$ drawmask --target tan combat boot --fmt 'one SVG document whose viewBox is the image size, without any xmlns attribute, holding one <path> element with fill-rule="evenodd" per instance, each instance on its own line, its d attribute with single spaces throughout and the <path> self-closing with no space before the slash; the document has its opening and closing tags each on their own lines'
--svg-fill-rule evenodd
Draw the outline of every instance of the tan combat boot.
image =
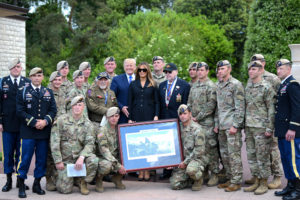
<svg viewBox="0 0 300 200">
<path fill-rule="evenodd" d="M 98 175 L 96 178 L 96 188 L 95 186 L 96 191 L 100 193 L 104 192 L 103 183 L 103 175 Z"/>
<path fill-rule="evenodd" d="M 207 184 L 208 187 L 216 186 L 218 183 L 219 179 L 217 174 L 213 173 L 212 173 L 210 178 Z"/>
<path fill-rule="evenodd" d="M 122 183 L 122 179 L 123 175 L 119 174 L 115 174 L 117 175 L 113 175 L 112 180 L 112 181 L 115 185 L 117 189 L 126 189 L 125 185 Z"/>
<path fill-rule="evenodd" d="M 221 188 L 226 188 L 230 185 L 230 181 L 228 181 L 222 184 L 220 184 L 219 183 L 218 188 L 223 189 Z"/>
<path fill-rule="evenodd" d="M 259 187 L 255 190 L 254 194 L 256 195 L 260 195 L 266 193 L 268 190 L 267 179 L 260 179 Z"/>
<path fill-rule="evenodd" d="M 280 187 L 281 185 L 281 177 L 278 176 L 274 176 L 273 180 L 268 184 L 268 188 L 271 189 L 276 189 Z"/>
<path fill-rule="evenodd" d="M 87 184 L 83 178 L 82 177 L 80 184 L 80 190 L 81 194 L 86 195 L 90 194 L 89 193 L 89 191 L 87 187 Z"/>
<path fill-rule="evenodd" d="M 255 183 L 250 186 L 245 188 L 244 187 L 244 192 L 254 192 L 259 186 L 259 179 L 255 176 L 253 176 L 254 182 Z"/>
<path fill-rule="evenodd" d="M 192 186 L 192 191 L 197 191 L 201 190 L 201 189 L 203 182 L 203 178 L 202 177 L 198 180 L 194 180 L 194 184 Z"/>
<path fill-rule="evenodd" d="M 52 178 L 53 177 L 46 176 L 46 190 L 49 191 L 55 191 L 56 190 L 56 186 Z"/>
<path fill-rule="evenodd" d="M 255 179 L 254 175 L 251 179 L 245 180 L 245 184 L 250 184 L 248 185 L 253 184 L 255 183 Z"/>
<path fill-rule="evenodd" d="M 226 189 L 225 187 L 225 192 L 231 192 L 235 191 L 240 190 L 241 186 L 241 184 L 230 184 Z"/>
</svg>

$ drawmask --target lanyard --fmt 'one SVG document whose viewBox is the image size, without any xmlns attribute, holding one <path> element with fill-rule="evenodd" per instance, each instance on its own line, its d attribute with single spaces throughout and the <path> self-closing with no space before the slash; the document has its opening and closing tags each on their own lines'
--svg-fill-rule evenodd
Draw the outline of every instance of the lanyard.
<svg viewBox="0 0 300 200">
<path fill-rule="evenodd" d="M 106 91 L 105 94 L 105 106 L 107 103 L 108 95 L 108 91 Z"/>
<path fill-rule="evenodd" d="M 166 103 L 168 106 L 171 96 L 174 85 L 175 82 L 176 82 L 176 78 L 175 80 L 174 79 L 169 89 L 168 85 L 169 85 L 167 81 L 167 90 Z"/>
</svg>

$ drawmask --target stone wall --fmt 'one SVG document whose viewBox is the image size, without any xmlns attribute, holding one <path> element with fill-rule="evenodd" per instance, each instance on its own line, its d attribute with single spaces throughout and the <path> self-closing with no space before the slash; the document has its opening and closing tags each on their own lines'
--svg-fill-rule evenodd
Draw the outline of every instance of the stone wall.
<svg viewBox="0 0 300 200">
<path fill-rule="evenodd" d="M 17 57 L 19 57 L 21 61 L 23 69 L 22 75 L 24 76 L 25 74 L 26 60 L 26 42 L 25 31 L 26 21 L 17 19 L 8 18 L 0 17 L 0 78 L 9 74 L 9 69 L 8 71 L 7 67 L 10 61 Z"/>
</svg>

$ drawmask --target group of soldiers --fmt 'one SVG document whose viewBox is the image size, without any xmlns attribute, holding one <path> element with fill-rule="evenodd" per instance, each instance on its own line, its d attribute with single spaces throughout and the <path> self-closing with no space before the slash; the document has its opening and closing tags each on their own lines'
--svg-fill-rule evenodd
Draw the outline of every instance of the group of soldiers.
<svg viewBox="0 0 300 200">
<path fill-rule="evenodd" d="M 125 189 L 122 179 L 126 172 L 120 161 L 117 128 L 120 118 L 128 116 L 127 104 L 120 101 L 120 93 L 129 93 L 116 87 L 116 60 L 109 56 L 104 62 L 106 71 L 99 73 L 91 85 L 88 81 L 92 68 L 89 62 L 82 62 L 72 76 L 74 82 L 68 81 L 69 65 L 67 61 L 60 61 L 55 71 L 50 75 L 48 88 L 40 86 L 44 77 L 42 68 L 33 68 L 29 74 L 29 79 L 21 76 L 22 67 L 19 59 L 13 60 L 9 65 L 10 75 L 1 79 L 0 89 L 1 95 L 0 109 L 1 113 L 0 124 L 3 138 L 4 172 L 7 176 L 7 182 L 1 191 L 6 192 L 12 188 L 12 173 L 16 172 L 20 198 L 26 198 L 26 190 L 30 188 L 24 184 L 34 151 L 37 157 L 34 174 L 35 179 L 32 191 L 40 195 L 46 194 L 40 185 L 41 178 L 46 175 L 46 189 L 50 191 L 57 190 L 62 193 L 71 193 L 74 185 L 79 187 L 82 194 L 89 194 L 87 184 L 95 180 L 97 192 L 103 192 L 103 177 L 112 174 L 112 181 L 118 189 Z M 161 97 L 160 113 L 171 118 L 179 118 L 184 159 L 175 169 L 168 168 L 166 172 L 173 170 L 170 180 L 171 188 L 176 190 L 191 186 L 193 191 L 199 191 L 204 181 L 210 186 L 218 186 L 227 192 L 238 191 L 241 187 L 243 171 L 241 156 L 242 138 L 242 129 L 246 137 L 247 156 L 252 178 L 245 181 L 249 186 L 243 191 L 264 194 L 270 189 L 280 188 L 283 171 L 281 162 L 282 152 L 286 147 L 282 144 L 279 153 L 277 137 L 283 139 L 275 126 L 281 126 L 276 120 L 280 97 L 286 94 L 296 95 L 288 103 L 299 110 L 299 83 L 292 78 L 290 85 L 282 85 L 291 75 L 287 72 L 279 77 L 264 70 L 265 60 L 262 54 L 255 54 L 251 58 L 248 68 L 249 79 L 245 88 L 240 81 L 231 76 L 232 66 L 228 60 L 222 60 L 217 63 L 216 74 L 218 80 L 216 84 L 208 78 L 209 66 L 204 62 L 192 62 L 188 68 L 191 79 L 188 87 L 179 84 L 182 80 L 177 77 L 177 67 L 174 63 L 165 64 L 163 57 L 155 56 L 152 61 L 153 67 L 152 76 Z M 300 197 L 299 182 L 292 174 L 287 187 L 274 195 L 283 196 L 284 200 L 296 199 Z M 295 141 L 297 147 L 297 139 L 300 118 L 287 116 L 285 121 L 294 125 L 286 130 L 294 130 L 294 135 L 289 132 L 287 141 Z M 124 69 L 129 85 L 134 79 L 134 72 L 137 73 L 135 59 L 125 59 Z M 86 177 L 69 177 L 67 171 L 67 164 L 75 164 L 75 169 L 80 170 L 86 165 Z M 281 58 L 276 64 L 277 72 L 283 67 L 291 69 L 291 61 Z M 219 184 L 219 174 L 225 173 L 226 181 Z M 297 170 L 297 159 L 293 158 L 292 168 Z M 273 180 L 268 185 L 267 180 L 272 174 Z M 285 174 L 289 168 L 283 163 Z M 292 86 L 295 88 L 292 92 L 287 89 Z M 171 101 L 177 102 L 172 106 Z M 224 166 L 220 171 L 220 164 Z"/>
</svg>

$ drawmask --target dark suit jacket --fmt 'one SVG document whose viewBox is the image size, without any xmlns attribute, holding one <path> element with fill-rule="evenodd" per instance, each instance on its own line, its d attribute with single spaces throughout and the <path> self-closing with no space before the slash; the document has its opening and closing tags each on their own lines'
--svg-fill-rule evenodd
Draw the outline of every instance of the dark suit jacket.
<svg viewBox="0 0 300 200">
<path fill-rule="evenodd" d="M 20 137 L 24 139 L 48 139 L 50 135 L 51 127 L 57 112 L 56 105 L 53 93 L 51 89 L 42 86 L 40 90 L 39 94 L 36 92 L 30 84 L 30 85 L 22 90 L 18 91 L 16 108 L 17 114 L 21 121 L 20 133 Z M 47 125 L 41 130 L 36 129 L 35 126 L 38 119 L 44 119 L 47 121 Z"/>
<path fill-rule="evenodd" d="M 135 80 L 130 84 L 129 89 L 128 100 L 129 114 L 130 112 L 129 119 L 137 122 L 144 121 L 149 121 L 153 120 L 154 116 L 160 117 L 159 116 L 159 101 L 157 88 L 153 86 L 149 87 L 148 86 L 150 82 L 147 80 L 143 88 L 141 85 L 140 80 Z"/>
<path fill-rule="evenodd" d="M 166 93 L 167 87 L 167 80 L 163 82 L 159 85 L 159 90 L 160 110 L 160 119 L 178 118 L 178 114 L 177 113 L 178 107 L 182 104 L 187 104 L 189 92 L 190 90 L 190 85 L 185 81 L 181 79 L 177 78 L 177 81 L 174 89 L 169 103 L 167 107 L 165 100 Z"/>
<path fill-rule="evenodd" d="M 293 76 L 290 76 L 289 78 L 285 80 L 283 84 L 281 84 L 279 89 L 277 93 L 277 100 L 275 108 L 276 108 L 275 121 L 275 136 L 280 138 L 284 138 L 286 133 L 288 130 L 292 130 L 296 131 L 296 137 L 299 138 L 300 136 L 300 86 Z"/>
<path fill-rule="evenodd" d="M 118 103 L 119 108 L 122 110 L 123 106 L 128 106 L 128 93 L 129 85 L 127 77 L 125 73 L 114 77 L 111 83 L 111 87 L 110 87 L 115 93 Z M 121 111 L 120 120 L 119 118 L 119 123 L 128 123 L 128 118 L 124 115 L 122 111 Z"/>
<path fill-rule="evenodd" d="M 17 118 L 16 113 L 16 99 L 17 93 L 20 89 L 21 91 L 25 85 L 29 85 L 30 84 L 30 80 L 26 78 L 21 76 L 18 88 L 15 88 L 13 82 L 15 80 L 11 80 L 10 76 L 6 76 L 1 80 L 0 85 L 0 124 L 2 124 L 5 132 L 16 133 L 18 133 L 20 129 L 20 120 Z"/>
</svg>

